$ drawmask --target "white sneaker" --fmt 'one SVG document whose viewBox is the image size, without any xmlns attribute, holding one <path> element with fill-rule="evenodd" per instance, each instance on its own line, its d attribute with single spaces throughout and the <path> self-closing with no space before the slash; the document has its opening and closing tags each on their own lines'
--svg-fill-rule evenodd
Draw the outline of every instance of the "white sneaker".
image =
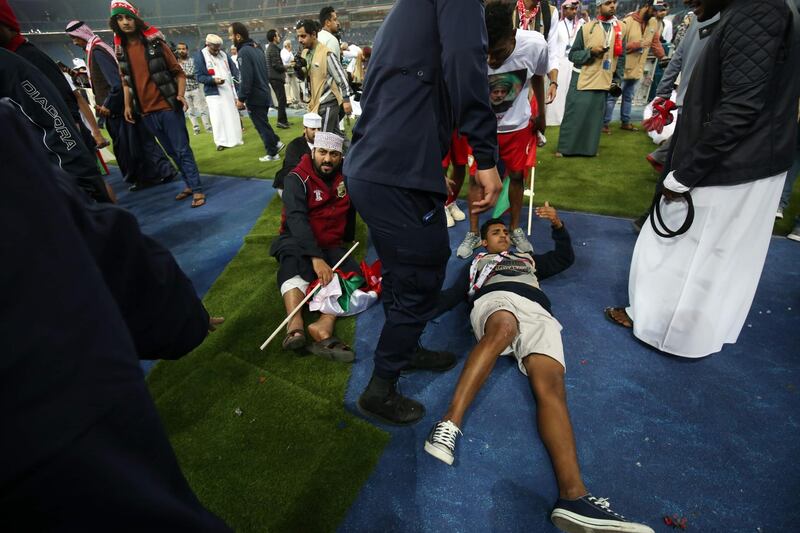
<svg viewBox="0 0 800 533">
<path fill-rule="evenodd" d="M 444 210 L 445 211 L 447 227 L 449 228 L 454 226 L 455 222 L 453 217 L 450 211 L 446 206 Z"/>
<path fill-rule="evenodd" d="M 279 140 L 277 144 L 277 151 L 278 153 L 284 149 L 286 145 L 281 141 Z"/>
<path fill-rule="evenodd" d="M 776 212 L 775 218 L 778 219 L 783 219 L 784 217 L 783 209 L 782 208 L 778 208 Z"/>
<path fill-rule="evenodd" d="M 452 217 L 453 221 L 462 221 L 466 219 L 466 215 L 464 213 L 458 206 L 456 202 L 454 201 L 446 207 Z"/>
<path fill-rule="evenodd" d="M 519 252 L 528 253 L 533 252 L 533 248 L 526 236 L 524 231 L 520 228 L 517 228 L 512 231 L 511 238 L 512 242 L 516 248 Z"/>
<path fill-rule="evenodd" d="M 474 249 L 478 248 L 481 244 L 481 240 L 478 234 L 473 232 L 468 232 L 462 242 L 458 247 L 456 253 L 458 258 L 465 259 L 470 258 L 473 254 Z"/>
<path fill-rule="evenodd" d="M 450 421 L 441 421 L 434 425 L 424 445 L 424 450 L 433 456 L 449 465 L 453 464 L 456 440 L 458 436 L 462 434 L 459 428 Z"/>
<path fill-rule="evenodd" d="M 547 144 L 547 140 L 545 136 L 541 131 L 537 132 L 537 145 L 538 147 L 542 147 L 546 145 Z"/>
<path fill-rule="evenodd" d="M 258 158 L 260 162 L 265 162 L 276 161 L 280 160 L 280 156 L 276 154 L 275 156 L 266 155 Z"/>
<path fill-rule="evenodd" d="M 800 242 L 800 225 L 799 225 L 794 228 L 792 232 L 787 235 L 787 239 L 792 240 L 798 242 Z"/>
</svg>

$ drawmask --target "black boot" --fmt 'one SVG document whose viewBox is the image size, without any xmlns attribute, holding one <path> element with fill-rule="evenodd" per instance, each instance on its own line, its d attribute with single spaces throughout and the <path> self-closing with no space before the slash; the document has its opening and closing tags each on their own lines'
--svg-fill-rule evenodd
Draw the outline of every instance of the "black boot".
<svg viewBox="0 0 800 533">
<path fill-rule="evenodd" d="M 438 372 L 443 372 L 452 369 L 456 364 L 456 355 L 450 352 L 429 350 L 420 345 L 418 345 L 416 350 L 412 356 L 407 368 L 403 372 L 412 372 L 420 370 L 426 370 Z"/>
<path fill-rule="evenodd" d="M 358 399 L 357 404 L 360 412 L 367 417 L 375 418 L 389 424 L 401 426 L 414 424 L 420 420 L 425 414 L 424 406 L 420 403 L 401 395 L 396 389 L 396 380 L 389 380 L 381 378 L 373 374 L 368 386 Z"/>
</svg>

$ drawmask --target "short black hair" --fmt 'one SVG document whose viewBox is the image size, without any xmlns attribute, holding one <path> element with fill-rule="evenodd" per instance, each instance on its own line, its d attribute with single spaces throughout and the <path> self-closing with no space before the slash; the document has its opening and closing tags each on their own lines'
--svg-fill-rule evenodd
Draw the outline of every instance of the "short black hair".
<svg viewBox="0 0 800 533">
<path fill-rule="evenodd" d="M 505 223 L 502 219 L 498 218 L 493 218 L 488 220 L 481 226 L 480 231 L 480 235 L 482 240 L 486 240 L 488 233 L 489 228 L 494 225 L 500 224 L 506 227 Z"/>
<path fill-rule="evenodd" d="M 267 41 L 269 42 L 273 42 L 273 41 L 277 35 L 277 30 L 275 29 L 270 29 L 266 34 Z"/>
<path fill-rule="evenodd" d="M 234 22 L 229 26 L 234 34 L 238 34 L 245 40 L 249 39 L 249 31 L 246 25 L 240 22 Z"/>
<path fill-rule="evenodd" d="M 313 20 L 309 19 L 300 20 L 296 25 L 295 29 L 303 28 L 307 34 L 315 34 L 319 31 L 317 22 Z"/>
<path fill-rule="evenodd" d="M 176 47 L 182 45 L 187 47 L 188 50 L 188 47 L 187 43 L 183 42 L 178 42 L 176 46 Z"/>
<path fill-rule="evenodd" d="M 514 13 L 516 8 L 514 4 L 506 0 L 489 0 L 485 6 L 485 22 L 487 30 L 488 40 L 488 47 L 490 50 L 500 42 L 513 38 L 515 31 L 513 19 Z"/>
<path fill-rule="evenodd" d="M 320 12 L 319 17 L 320 25 L 324 27 L 325 22 L 331 19 L 334 12 L 335 12 L 335 8 L 331 6 L 327 6 L 322 8 Z"/>
</svg>

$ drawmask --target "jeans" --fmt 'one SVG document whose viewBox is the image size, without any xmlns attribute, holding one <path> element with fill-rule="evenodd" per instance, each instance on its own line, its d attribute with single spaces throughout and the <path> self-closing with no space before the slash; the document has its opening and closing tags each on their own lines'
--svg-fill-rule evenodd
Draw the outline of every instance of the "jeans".
<svg viewBox="0 0 800 533">
<path fill-rule="evenodd" d="M 248 105 L 248 112 L 253 123 L 261 138 L 268 155 L 273 156 L 278 153 L 278 146 L 279 139 L 272 129 L 268 121 L 268 107 L 264 106 L 254 106 Z"/>
<path fill-rule="evenodd" d="M 186 186 L 194 192 L 203 192 L 198 168 L 190 144 L 183 111 L 164 110 L 154 112 L 144 116 L 143 120 L 148 129 L 155 135 L 159 142 L 181 171 Z"/>
<path fill-rule="evenodd" d="M 639 80 L 629 80 L 625 79 L 622 84 L 621 124 L 630 124 L 631 120 L 631 113 L 633 98 Z M 609 94 L 607 98 L 607 105 L 604 120 L 604 126 L 608 126 L 612 118 L 613 111 L 616 104 L 617 98 L 612 96 Z"/>
<path fill-rule="evenodd" d="M 286 111 L 286 106 L 287 102 L 286 99 L 285 86 L 283 80 L 278 80 L 270 79 L 269 81 L 270 85 L 275 93 L 277 101 L 278 118 L 277 119 L 278 124 L 288 124 L 288 121 Z"/>
<path fill-rule="evenodd" d="M 195 130 L 199 129 L 198 121 L 197 118 L 200 117 L 206 131 L 210 131 L 211 127 L 206 100 L 205 99 L 202 88 L 198 88 L 193 90 L 186 90 L 185 95 L 188 106 L 188 113 L 190 121 Z"/>
</svg>

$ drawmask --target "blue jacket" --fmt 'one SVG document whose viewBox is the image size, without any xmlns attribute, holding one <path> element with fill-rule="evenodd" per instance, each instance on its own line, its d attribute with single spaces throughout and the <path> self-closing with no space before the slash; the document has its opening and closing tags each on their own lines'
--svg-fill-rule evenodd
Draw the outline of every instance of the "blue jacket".
<svg viewBox="0 0 800 533">
<path fill-rule="evenodd" d="M 480 169 L 492 168 L 497 160 L 496 121 L 489 102 L 487 43 L 483 4 L 480 0 L 397 0 L 376 36 L 361 98 L 362 114 L 355 126 L 351 148 L 346 157 L 344 171 L 346 176 L 365 181 L 446 194 L 441 162 L 449 147 L 451 136 L 454 129 L 467 136 Z"/>
<path fill-rule="evenodd" d="M 248 40 L 237 45 L 238 59 L 240 65 L 241 79 L 239 89 L 239 100 L 246 103 L 250 106 L 270 107 L 271 99 L 266 57 L 264 51 L 253 40 Z"/>
<path fill-rule="evenodd" d="M 214 76 L 209 75 L 206 63 L 202 51 L 198 51 L 194 56 L 195 74 L 197 81 L 202 84 L 205 96 L 219 96 L 219 89 L 214 81 Z M 233 78 L 237 80 L 240 75 L 239 70 L 235 62 L 226 54 L 229 67 Z"/>
</svg>

